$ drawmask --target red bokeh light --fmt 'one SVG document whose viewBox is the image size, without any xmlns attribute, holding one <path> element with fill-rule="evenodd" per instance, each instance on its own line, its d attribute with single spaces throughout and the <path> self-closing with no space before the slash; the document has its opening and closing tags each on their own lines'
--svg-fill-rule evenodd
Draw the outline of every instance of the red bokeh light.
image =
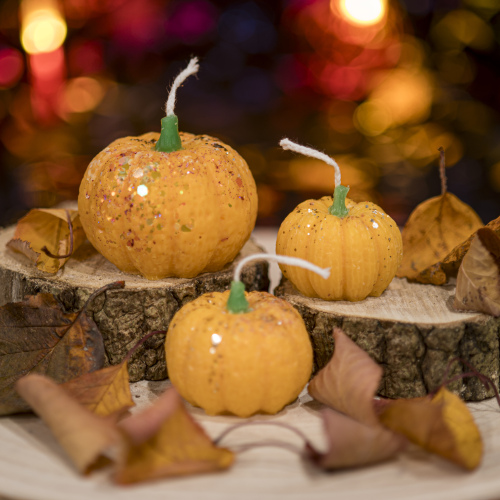
<svg viewBox="0 0 500 500">
<path fill-rule="evenodd" d="M 19 81 L 23 74 L 24 70 L 24 60 L 22 54 L 17 50 L 13 48 L 5 48 L 0 50 L 0 88 L 9 88 L 15 85 Z"/>
</svg>

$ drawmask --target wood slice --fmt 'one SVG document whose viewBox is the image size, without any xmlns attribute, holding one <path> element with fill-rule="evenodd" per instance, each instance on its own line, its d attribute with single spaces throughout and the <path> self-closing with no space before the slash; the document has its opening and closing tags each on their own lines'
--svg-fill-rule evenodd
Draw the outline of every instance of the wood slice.
<svg viewBox="0 0 500 500">
<path fill-rule="evenodd" d="M 8 302 L 20 301 L 27 296 L 43 292 L 51 293 L 60 300 L 68 311 L 80 310 L 91 293 L 109 283 L 124 280 L 125 288 L 121 290 L 111 290 L 96 297 L 88 309 L 103 335 L 108 364 L 118 364 L 133 346 L 148 332 L 156 330 L 166 330 L 175 312 L 186 303 L 207 292 L 228 290 L 232 278 L 235 265 L 243 257 L 264 251 L 250 239 L 233 262 L 217 273 L 205 273 L 191 279 L 168 278 L 152 282 L 141 276 L 128 274 L 119 270 L 96 251 L 87 240 L 58 273 L 53 275 L 40 271 L 23 255 L 6 248 L 6 243 L 13 237 L 15 226 L 0 231 L 0 307 Z M 147 380 L 160 380 L 167 377 L 164 350 L 164 335 L 159 334 L 148 339 L 134 355 L 129 364 L 130 381 Z M 241 277 L 248 291 L 269 290 L 268 263 L 260 261 L 250 263 L 244 267 Z"/>
<path fill-rule="evenodd" d="M 497 387 L 499 379 L 499 339 L 500 319 L 478 313 L 460 312 L 453 310 L 454 283 L 443 287 L 410 283 L 405 279 L 395 278 L 381 297 L 370 297 L 360 302 L 334 301 L 330 302 L 305 297 L 285 278 L 276 289 L 275 294 L 287 300 L 299 311 L 304 320 L 312 341 L 314 352 L 315 371 L 321 369 L 332 356 L 334 349 L 332 333 L 334 327 L 338 326 L 384 368 L 384 374 L 379 391 L 380 395 L 393 398 L 424 396 L 442 383 L 449 361 L 456 357 L 468 361 L 481 373 L 492 379 Z M 492 397 L 495 391 L 486 388 L 475 376 L 458 380 L 447 386 L 466 400 L 477 401 Z M 449 377 L 470 371 L 462 362 L 453 363 Z"/>
</svg>

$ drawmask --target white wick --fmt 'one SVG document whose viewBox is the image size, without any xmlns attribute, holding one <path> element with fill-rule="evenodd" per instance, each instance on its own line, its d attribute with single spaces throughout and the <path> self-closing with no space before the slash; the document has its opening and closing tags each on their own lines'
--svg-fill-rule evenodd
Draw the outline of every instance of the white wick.
<svg viewBox="0 0 500 500">
<path fill-rule="evenodd" d="M 334 159 L 323 153 L 311 148 L 297 144 L 286 138 L 280 141 L 280 145 L 283 149 L 287 150 L 291 150 L 301 154 L 315 158 L 323 161 L 329 165 L 333 166 L 335 170 L 335 188 L 341 184 L 341 176 L 340 169 L 338 165 Z"/>
<path fill-rule="evenodd" d="M 171 87 L 167 101 L 165 106 L 166 116 L 170 116 L 174 114 L 174 109 L 176 96 L 176 92 L 178 88 L 184 81 L 188 77 L 193 74 L 197 73 L 199 69 L 198 58 L 194 56 L 190 61 L 187 67 L 182 71 L 178 75 L 175 79 Z"/>
<path fill-rule="evenodd" d="M 236 267 L 234 273 L 233 281 L 240 281 L 240 277 L 242 269 L 247 262 L 254 260 L 263 260 L 274 261 L 280 263 L 304 268 L 314 272 L 325 279 L 329 278 L 330 272 L 330 268 L 322 268 L 310 262 L 300 258 L 280 255 L 276 255 L 264 253 L 258 253 L 246 257 L 241 260 Z"/>
</svg>

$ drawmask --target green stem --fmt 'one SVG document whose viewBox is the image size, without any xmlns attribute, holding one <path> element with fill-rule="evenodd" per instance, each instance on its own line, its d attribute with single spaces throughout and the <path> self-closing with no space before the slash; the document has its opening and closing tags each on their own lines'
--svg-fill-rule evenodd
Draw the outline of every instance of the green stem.
<svg viewBox="0 0 500 500">
<path fill-rule="evenodd" d="M 245 296 L 245 286 L 243 282 L 239 281 L 231 281 L 231 288 L 229 296 L 227 303 L 227 309 L 230 313 L 235 314 L 247 312 L 249 309 L 249 304 Z"/>
<path fill-rule="evenodd" d="M 166 152 L 173 152 L 182 149 L 182 145 L 178 130 L 178 119 L 176 115 L 169 115 L 161 119 L 161 133 L 155 147 L 155 151 Z"/>
<path fill-rule="evenodd" d="M 342 185 L 335 186 L 334 194 L 333 203 L 329 208 L 329 213 L 338 217 L 342 218 L 348 215 L 349 211 L 345 205 L 345 199 L 350 188 Z"/>
</svg>

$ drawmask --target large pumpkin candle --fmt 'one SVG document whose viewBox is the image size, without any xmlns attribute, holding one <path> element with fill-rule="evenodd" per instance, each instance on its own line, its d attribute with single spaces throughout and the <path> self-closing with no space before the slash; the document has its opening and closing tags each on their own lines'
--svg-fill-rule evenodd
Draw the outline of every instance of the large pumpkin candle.
<svg viewBox="0 0 500 500">
<path fill-rule="evenodd" d="M 137 137 L 127 137 L 116 140 L 96 156 L 89 165 L 80 186 L 78 204 L 81 221 L 88 238 L 97 250 L 122 271 L 142 275 L 149 279 L 169 277 L 189 278 L 204 272 L 218 271 L 234 259 L 250 235 L 255 223 L 257 208 L 257 198 L 255 182 L 245 160 L 231 147 L 210 136 L 178 133 L 174 107 L 176 90 L 185 78 L 198 70 L 197 60 L 193 59 L 174 81 L 166 106 L 166 117 L 162 119 L 161 135 L 153 132 Z"/>
<path fill-rule="evenodd" d="M 346 197 L 349 188 L 341 185 L 341 174 L 337 163 L 325 154 L 284 139 L 280 144 L 284 149 L 289 149 L 324 161 L 335 169 L 335 186 L 334 197 L 326 196 L 318 200 L 310 199 L 299 204 L 285 219 L 279 228 L 275 252 L 285 255 L 300 257 L 323 267 L 331 267 L 331 277 L 327 280 L 323 280 L 306 270 L 285 265 L 280 265 L 283 273 L 303 295 L 328 300 L 337 300 L 360 301 L 369 296 L 380 296 L 394 277 L 402 258 L 402 243 L 401 234 L 397 225 L 380 207 L 370 202 L 356 203 Z"/>
<path fill-rule="evenodd" d="M 169 377 L 181 395 L 191 404 L 202 407 L 209 414 L 229 413 L 242 417 L 247 417 L 258 412 L 273 414 L 295 399 L 308 381 L 312 371 L 313 355 L 310 339 L 301 316 L 289 303 L 266 292 L 245 292 L 239 277 L 243 267 L 249 260 L 264 259 L 304 266 L 326 278 L 330 270 L 319 268 L 300 259 L 262 254 L 255 254 L 241 260 L 236 268 L 231 291 L 206 293 L 182 307 L 173 317 L 166 336 L 166 360 Z"/>
</svg>

